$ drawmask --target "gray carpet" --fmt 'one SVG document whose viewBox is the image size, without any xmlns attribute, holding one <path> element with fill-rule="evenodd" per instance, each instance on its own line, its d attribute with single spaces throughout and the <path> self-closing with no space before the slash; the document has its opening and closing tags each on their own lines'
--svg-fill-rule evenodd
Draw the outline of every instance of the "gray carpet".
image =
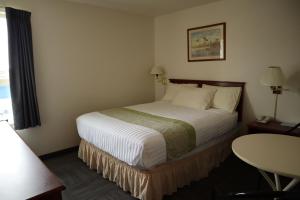
<svg viewBox="0 0 300 200">
<path fill-rule="evenodd" d="M 44 162 L 63 182 L 67 189 L 63 191 L 63 200 L 134 200 L 135 198 L 131 197 L 130 194 L 125 192 L 113 183 L 105 179 L 94 171 L 89 169 L 81 160 L 77 158 L 77 152 L 71 152 L 51 158 L 46 159 Z M 165 196 L 164 200 L 207 200 L 211 199 L 212 187 L 216 188 L 223 193 L 229 191 L 252 191 L 257 189 L 257 183 L 259 175 L 256 170 L 238 159 L 234 156 L 230 156 L 221 166 L 211 172 L 209 177 L 193 183 L 190 185 L 180 189 L 177 192 L 170 196 Z M 269 187 L 262 180 L 261 188 L 269 190 Z"/>
<path fill-rule="evenodd" d="M 63 200 L 126 200 L 131 200 L 136 199 L 131 197 L 129 193 L 124 192 L 118 187 L 113 183 L 103 178 L 93 170 L 90 170 L 81 160 L 77 158 L 77 152 L 73 152 L 71 153 L 67 153 L 63 155 L 53 158 L 47 159 L 45 162 L 48 167 L 61 179 L 66 187 L 66 189 L 63 193 Z"/>
</svg>

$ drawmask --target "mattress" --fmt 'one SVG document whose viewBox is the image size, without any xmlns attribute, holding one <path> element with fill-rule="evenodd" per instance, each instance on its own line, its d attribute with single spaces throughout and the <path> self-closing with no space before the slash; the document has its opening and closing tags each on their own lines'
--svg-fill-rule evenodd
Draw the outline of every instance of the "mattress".
<svg viewBox="0 0 300 200">
<path fill-rule="evenodd" d="M 147 169 L 167 161 L 166 144 L 162 134 L 153 129 L 122 121 L 102 114 L 98 112 L 92 112 L 79 116 L 76 121 L 78 132 L 81 138 L 94 145 L 100 149 L 125 162 L 129 165 Z M 134 110 L 164 117 L 185 121 L 194 127 L 196 135 L 196 149 L 192 152 L 195 152 L 206 144 L 215 139 L 216 140 L 236 126 L 237 122 L 237 113 L 231 113 L 218 109 L 198 110 L 181 106 L 176 106 L 166 101 L 158 101 L 152 103 L 142 104 L 126 107 Z"/>
</svg>

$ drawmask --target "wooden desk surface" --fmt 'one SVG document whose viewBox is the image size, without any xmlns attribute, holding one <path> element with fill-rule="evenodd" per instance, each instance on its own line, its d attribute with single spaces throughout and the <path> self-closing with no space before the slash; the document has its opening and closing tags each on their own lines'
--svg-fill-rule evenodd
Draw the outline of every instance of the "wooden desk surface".
<svg viewBox="0 0 300 200">
<path fill-rule="evenodd" d="M 300 158 L 299 154 L 300 150 L 300 137 L 276 134 L 254 134 L 242 136 L 234 140 L 232 144 L 232 149 L 235 155 L 245 162 L 259 169 L 266 171 L 293 178 L 297 178 L 300 179 Z"/>
<path fill-rule="evenodd" d="M 40 199 L 52 199 L 43 197 L 54 192 L 60 192 L 65 189 L 61 182 L 43 163 L 31 150 L 8 124 L 7 122 L 0 122 L 0 199 L 11 200 L 17 200 L 33 198 Z"/>
</svg>

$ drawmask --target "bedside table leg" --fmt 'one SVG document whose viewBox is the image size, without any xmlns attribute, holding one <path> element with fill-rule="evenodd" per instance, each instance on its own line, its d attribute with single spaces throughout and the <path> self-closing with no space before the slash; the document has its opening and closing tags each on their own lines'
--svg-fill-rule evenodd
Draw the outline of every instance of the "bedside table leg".
<svg viewBox="0 0 300 200">
<path fill-rule="evenodd" d="M 275 190 L 276 192 L 276 187 L 274 183 L 271 179 L 266 173 L 267 172 L 261 171 L 263 170 L 258 169 L 261 174 L 269 184 L 274 192 Z"/>
<path fill-rule="evenodd" d="M 296 186 L 297 183 L 299 183 L 299 179 L 294 178 L 283 190 L 283 191 L 287 191 L 291 190 L 294 186 Z"/>
<path fill-rule="evenodd" d="M 281 191 L 282 190 L 281 187 L 280 179 L 278 174 L 274 173 L 275 180 L 276 188 L 277 191 Z"/>
<path fill-rule="evenodd" d="M 268 175 L 267 173 L 262 170 L 258 169 L 258 170 L 265 179 L 269 184 L 273 190 L 274 191 L 288 191 L 290 190 L 300 182 L 300 179 L 298 179 L 294 178 L 286 187 L 285 186 L 283 190 L 281 187 L 281 183 L 280 182 L 279 175 L 275 173 L 274 172 L 275 181 L 275 185 L 274 183 Z"/>
</svg>

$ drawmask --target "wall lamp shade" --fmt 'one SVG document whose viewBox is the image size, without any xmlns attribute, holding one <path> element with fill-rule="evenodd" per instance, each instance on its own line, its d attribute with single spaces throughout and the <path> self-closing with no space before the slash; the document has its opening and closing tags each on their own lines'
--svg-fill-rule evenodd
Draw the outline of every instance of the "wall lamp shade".
<svg viewBox="0 0 300 200">
<path fill-rule="evenodd" d="M 162 67 L 160 66 L 154 66 L 151 70 L 150 74 L 151 73 L 153 75 L 159 76 L 158 75 L 164 74 L 164 71 Z"/>
<path fill-rule="evenodd" d="M 164 75 L 165 75 L 165 72 L 163 67 L 161 66 L 156 66 L 152 67 L 152 68 L 150 72 L 150 74 L 155 75 L 156 80 L 164 85 L 168 84 L 167 83 L 167 80 Z"/>
<path fill-rule="evenodd" d="M 269 86 L 275 95 L 275 99 L 274 114 L 274 120 L 276 120 L 277 113 L 277 109 L 278 95 L 282 93 L 282 86 L 284 82 L 284 77 L 280 67 L 270 66 L 265 71 L 260 81 L 262 85 Z"/>
<path fill-rule="evenodd" d="M 282 86 L 284 82 L 284 77 L 280 67 L 269 66 L 265 71 L 265 72 L 261 78 L 260 82 L 261 82 L 262 85 L 269 86 Z"/>
</svg>

